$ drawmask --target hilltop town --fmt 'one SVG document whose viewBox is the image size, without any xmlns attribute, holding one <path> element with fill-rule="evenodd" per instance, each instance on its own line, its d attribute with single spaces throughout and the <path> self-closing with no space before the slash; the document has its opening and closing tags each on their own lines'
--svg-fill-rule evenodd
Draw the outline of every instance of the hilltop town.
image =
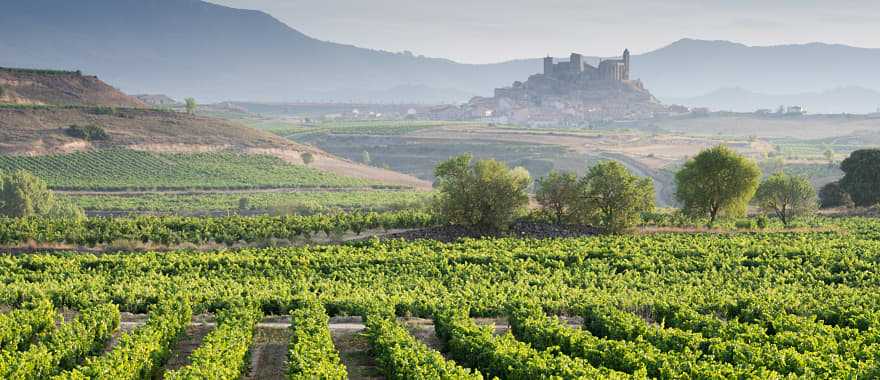
<svg viewBox="0 0 880 380">
<path fill-rule="evenodd" d="M 625 50 L 620 58 L 600 60 L 596 66 L 590 65 L 582 54 L 572 53 L 567 61 L 557 62 L 551 57 L 545 57 L 543 64 L 543 73 L 531 75 L 525 82 L 517 81 L 509 87 L 495 89 L 493 97 L 476 97 L 461 107 L 444 107 L 434 110 L 445 117 L 493 119 L 502 122 L 535 125 L 583 124 L 595 121 L 632 120 L 651 118 L 668 110 L 645 88 L 641 81 L 630 79 L 631 60 L 629 51 Z"/>
</svg>

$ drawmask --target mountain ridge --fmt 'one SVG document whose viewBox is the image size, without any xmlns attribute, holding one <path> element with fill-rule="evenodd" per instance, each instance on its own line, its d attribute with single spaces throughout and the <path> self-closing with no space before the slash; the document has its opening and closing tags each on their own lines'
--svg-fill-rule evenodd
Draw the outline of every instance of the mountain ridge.
<svg viewBox="0 0 880 380">
<path fill-rule="evenodd" d="M 468 96 L 488 96 L 497 88 L 541 71 L 541 59 L 519 59 L 490 64 L 457 63 L 451 60 L 371 49 L 313 38 L 264 12 L 231 8 L 196 0 L 91 0 L 85 3 L 62 0 L 10 0 L 0 4 L 0 66 L 16 66 L 61 68 L 97 74 L 128 93 L 163 93 L 176 98 L 195 97 L 202 101 L 244 100 L 251 101 L 370 101 L 377 97 L 384 101 L 465 101 Z M 858 86 L 880 91 L 880 78 L 863 75 L 880 65 L 880 49 L 860 48 L 837 44 L 814 43 L 771 46 L 752 46 L 726 41 L 713 41 L 684 38 L 661 48 L 633 56 L 633 77 L 640 79 L 657 97 L 695 97 L 723 87 L 743 87 L 755 92 L 801 93 L 843 86 Z"/>
</svg>

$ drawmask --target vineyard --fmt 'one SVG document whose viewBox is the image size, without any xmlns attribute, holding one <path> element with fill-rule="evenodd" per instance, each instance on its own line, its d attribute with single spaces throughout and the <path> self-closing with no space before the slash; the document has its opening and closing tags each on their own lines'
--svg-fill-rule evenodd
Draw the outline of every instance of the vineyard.
<svg viewBox="0 0 880 380">
<path fill-rule="evenodd" d="M 303 166 L 289 164 L 276 157 L 219 152 L 209 153 L 158 153 L 119 149 L 104 150 L 42 156 L 0 156 L 0 170 L 12 171 L 21 169 L 26 170 L 44 179 L 52 189 L 83 190 L 232 189 L 267 188 L 291 188 L 298 187 L 319 188 L 380 186 L 370 181 L 344 177 Z"/>
<path fill-rule="evenodd" d="M 433 214 L 416 211 L 399 211 L 386 213 L 347 213 L 308 215 L 264 216 L 192 217 L 162 216 L 144 216 L 128 218 L 109 218 L 97 217 L 78 220 L 54 219 L 38 217 L 28 218 L 0 218 L 0 245 L 5 246 L 26 243 L 62 243 L 93 247 L 102 244 L 109 244 L 121 241 L 151 243 L 167 245 L 216 243 L 230 245 L 241 243 L 264 243 L 282 239 L 285 243 L 307 240 L 319 234 L 327 237 L 349 233 L 359 235 L 368 230 L 382 229 L 386 230 L 423 228 L 440 224 L 439 219 Z"/>
<path fill-rule="evenodd" d="M 279 362 L 275 378 L 301 379 L 358 377 L 350 351 L 360 349 L 361 357 L 387 379 L 537 379 L 541 378 L 776 379 L 867 379 L 880 377 L 880 222 L 870 219 L 841 219 L 839 232 L 759 232 L 716 234 L 664 234 L 545 240 L 517 239 L 481 239 L 447 243 L 431 241 L 365 241 L 353 244 L 197 252 L 94 254 L 76 253 L 9 255 L 0 257 L 0 318 L 0 377 L 22 379 L 146 379 L 156 376 L 179 379 L 249 377 L 266 361 L 267 349 L 257 337 L 280 320 L 287 333 L 282 334 L 285 359 Z M 191 326 L 209 318 L 210 326 L 184 364 L 171 368 L 166 363 L 192 335 Z M 339 317 L 356 316 L 344 326 L 362 331 L 365 344 L 352 347 L 339 338 Z M 404 321 L 416 317 L 432 328 L 428 337 L 415 333 Z"/>
<path fill-rule="evenodd" d="M 75 204 L 89 211 L 123 211 L 192 213 L 216 211 L 246 212 L 250 210 L 267 212 L 274 211 L 289 211 L 305 214 L 328 213 L 338 210 L 367 212 L 376 211 L 391 211 L 423 208 L 433 195 L 429 192 L 402 190 L 365 190 L 361 191 L 308 191 L 284 192 L 203 193 L 179 194 L 147 193 L 131 195 L 107 194 L 73 194 L 64 196 Z"/>
</svg>

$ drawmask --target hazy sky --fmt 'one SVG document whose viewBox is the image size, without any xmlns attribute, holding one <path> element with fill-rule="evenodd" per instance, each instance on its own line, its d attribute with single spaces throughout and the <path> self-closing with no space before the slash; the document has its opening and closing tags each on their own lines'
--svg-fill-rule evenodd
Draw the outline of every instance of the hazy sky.
<svg viewBox="0 0 880 380">
<path fill-rule="evenodd" d="M 591 55 L 612 56 L 627 46 L 635 53 L 653 50 L 685 37 L 704 39 L 722 39 L 754 45 L 818 42 L 839 43 L 864 47 L 880 47 L 880 0 L 579 0 L 209 0 L 214 3 L 240 8 L 263 10 L 298 30 L 319 39 L 390 51 L 409 50 L 416 54 L 454 59 L 461 62 L 482 63 L 549 55 L 562 56 L 575 51 Z"/>
</svg>

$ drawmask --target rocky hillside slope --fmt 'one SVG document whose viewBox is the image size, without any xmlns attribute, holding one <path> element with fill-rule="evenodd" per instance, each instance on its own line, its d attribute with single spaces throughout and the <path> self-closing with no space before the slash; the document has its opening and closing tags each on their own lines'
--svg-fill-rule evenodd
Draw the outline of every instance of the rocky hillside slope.
<svg viewBox="0 0 880 380">
<path fill-rule="evenodd" d="M 0 68 L 0 103 L 9 103 L 23 105 L 89 106 L 101 106 L 134 108 L 147 107 L 144 103 L 137 99 L 127 95 L 100 80 L 95 76 L 84 75 L 80 72 L 4 68 Z"/>
</svg>

